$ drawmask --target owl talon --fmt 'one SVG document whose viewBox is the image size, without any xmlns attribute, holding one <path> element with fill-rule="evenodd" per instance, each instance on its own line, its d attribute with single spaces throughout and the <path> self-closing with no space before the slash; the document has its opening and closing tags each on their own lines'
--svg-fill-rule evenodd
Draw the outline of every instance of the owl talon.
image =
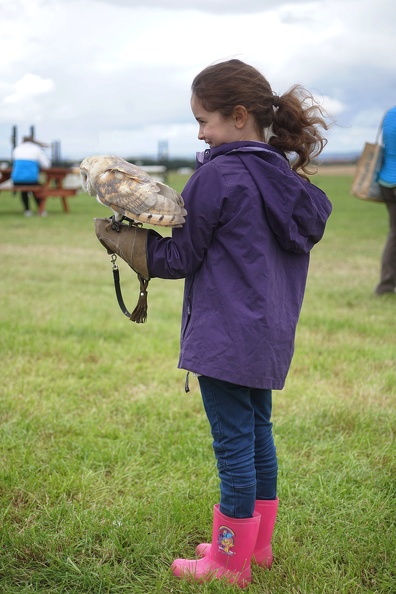
<svg viewBox="0 0 396 594">
<path fill-rule="evenodd" d="M 119 233 L 121 229 L 121 222 L 123 221 L 116 221 L 114 215 L 112 218 L 111 228 L 115 231 Z"/>
<path fill-rule="evenodd" d="M 138 222 L 133 219 L 130 218 L 124 215 L 122 220 L 123 220 L 128 222 L 129 226 L 143 226 L 143 224 Z"/>
<path fill-rule="evenodd" d="M 142 227 L 143 225 L 142 223 L 128 217 L 124 216 L 120 220 L 116 220 L 115 215 L 114 215 L 110 218 L 110 222 L 105 227 L 106 231 L 110 228 L 118 233 L 122 230 L 121 229 L 123 221 L 127 222 L 129 227 L 137 226 L 138 227 Z"/>
</svg>

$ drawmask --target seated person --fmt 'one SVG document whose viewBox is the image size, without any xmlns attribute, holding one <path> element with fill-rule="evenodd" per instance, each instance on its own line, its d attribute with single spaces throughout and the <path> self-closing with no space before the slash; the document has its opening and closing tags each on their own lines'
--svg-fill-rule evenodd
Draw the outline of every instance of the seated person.
<svg viewBox="0 0 396 594">
<path fill-rule="evenodd" d="M 16 146 L 13 152 L 13 166 L 11 176 L 14 186 L 23 185 L 38 185 L 38 191 L 32 192 L 38 208 L 38 214 L 45 217 L 45 198 L 41 196 L 39 178 L 40 168 L 49 168 L 51 165 L 51 161 L 44 151 L 42 146 L 46 146 L 30 137 L 25 136 L 20 144 Z M 32 216 L 32 212 L 29 207 L 29 192 L 22 191 L 21 195 L 25 216 Z"/>
</svg>

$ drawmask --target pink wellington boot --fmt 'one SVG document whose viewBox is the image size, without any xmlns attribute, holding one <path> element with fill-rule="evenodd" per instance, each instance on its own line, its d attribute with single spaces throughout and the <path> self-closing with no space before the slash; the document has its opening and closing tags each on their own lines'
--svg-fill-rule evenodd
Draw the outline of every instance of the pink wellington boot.
<svg viewBox="0 0 396 594">
<path fill-rule="evenodd" d="M 252 560 L 261 566 L 269 569 L 271 567 L 273 559 L 271 541 L 277 514 L 279 499 L 277 498 L 274 500 L 256 500 L 255 507 L 255 512 L 259 513 L 261 517 L 260 525 Z M 210 543 L 202 543 L 196 547 L 196 555 L 199 557 L 204 557 L 208 555 L 211 547 Z"/>
<path fill-rule="evenodd" d="M 245 588 L 251 581 L 251 560 L 257 537 L 260 521 L 260 515 L 254 511 L 254 517 L 241 519 L 227 517 L 220 512 L 219 505 L 215 505 L 213 518 L 212 541 L 205 556 L 197 560 L 176 559 L 172 565 L 172 571 L 175 576 L 189 580 L 204 581 L 209 581 L 222 578 L 233 584 L 237 585 L 241 588 Z"/>
</svg>

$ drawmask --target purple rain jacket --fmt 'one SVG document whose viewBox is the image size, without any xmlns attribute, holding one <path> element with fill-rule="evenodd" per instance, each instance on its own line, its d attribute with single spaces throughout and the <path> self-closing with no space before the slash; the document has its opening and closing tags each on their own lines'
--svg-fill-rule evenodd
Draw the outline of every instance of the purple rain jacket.
<svg viewBox="0 0 396 594">
<path fill-rule="evenodd" d="M 206 150 L 201 156 L 197 169 L 187 183 L 182 193 L 188 215 L 184 227 L 172 230 L 172 237 L 163 238 L 153 233 L 148 238 L 148 263 L 151 276 L 169 279 L 185 278 L 179 368 L 218 379 L 253 388 L 282 389 L 292 360 L 296 327 L 301 309 L 307 278 L 310 249 L 321 239 L 332 208 L 329 200 L 321 190 L 292 171 L 286 157 L 275 148 L 261 142 L 235 142 Z"/>
</svg>

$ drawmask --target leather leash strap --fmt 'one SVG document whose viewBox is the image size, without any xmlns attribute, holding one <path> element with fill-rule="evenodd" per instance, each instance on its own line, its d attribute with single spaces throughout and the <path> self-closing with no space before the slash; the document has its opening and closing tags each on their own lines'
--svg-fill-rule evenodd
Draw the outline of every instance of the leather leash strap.
<svg viewBox="0 0 396 594">
<path fill-rule="evenodd" d="M 148 307 L 147 300 L 147 291 L 149 280 L 144 279 L 138 272 L 137 274 L 140 285 L 139 298 L 136 306 L 132 313 L 130 313 L 125 305 L 122 295 L 120 283 L 120 278 L 118 265 L 116 263 L 117 255 L 113 253 L 111 256 L 112 267 L 114 284 L 117 300 L 121 310 L 129 319 L 131 321 L 138 323 L 144 323 L 147 319 L 147 311 Z"/>
<path fill-rule="evenodd" d="M 118 303 L 122 312 L 130 319 L 131 319 L 131 313 L 130 313 L 125 305 L 121 291 L 120 280 L 119 270 L 117 266 L 115 268 L 113 265 L 113 277 L 115 290 Z"/>
</svg>

